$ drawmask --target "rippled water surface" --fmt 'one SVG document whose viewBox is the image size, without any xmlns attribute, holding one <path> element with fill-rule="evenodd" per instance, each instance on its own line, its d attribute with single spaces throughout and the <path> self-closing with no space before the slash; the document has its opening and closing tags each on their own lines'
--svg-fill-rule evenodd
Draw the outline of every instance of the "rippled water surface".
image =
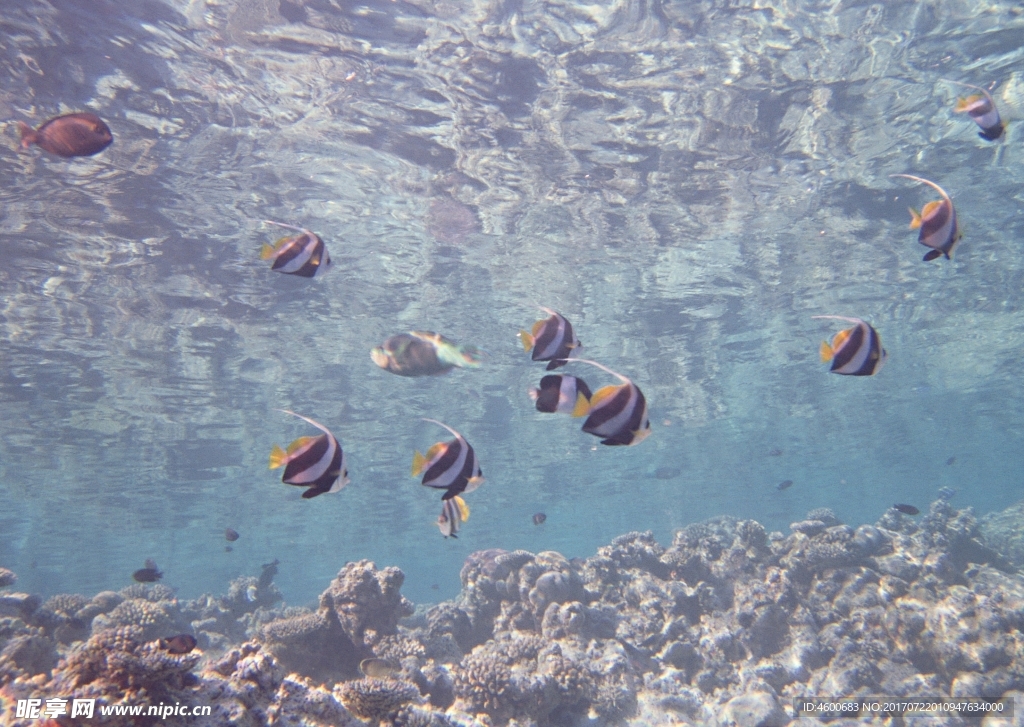
<svg viewBox="0 0 1024 727">
<path fill-rule="evenodd" d="M 0 564 L 18 571 L 20 588 L 45 593 L 119 588 L 151 556 L 183 597 L 223 592 L 229 579 L 279 557 L 279 584 L 292 604 L 312 599 L 346 560 L 365 558 L 406 571 L 405 595 L 417 603 L 452 596 L 465 555 L 490 546 L 586 556 L 621 532 L 650 529 L 666 544 L 674 528 L 718 514 L 757 518 L 775 530 L 824 505 L 851 524 L 874 520 L 896 500 L 925 507 L 943 485 L 983 513 L 1020 499 L 1024 408 L 1019 375 L 1024 346 L 1020 131 L 1024 16 L 1017 2 L 712 1 L 506 2 L 291 0 L 24 1 L 0 8 L 0 119 L 7 121 L 0 153 Z M 515 334 L 541 316 L 536 305 L 554 307 L 572 320 L 589 356 L 632 378 L 648 396 L 653 432 L 639 447 L 602 447 L 572 420 L 535 413 L 526 392 L 543 373 L 522 351 Z M 476 448 L 486 477 L 458 540 L 443 540 L 435 527 L 439 498 L 408 475 L 412 452 L 438 440 L 440 430 L 420 418 L 438 418 L 459 429 Z M 305 500 L 265 466 L 270 447 L 312 432 L 279 409 L 295 410 L 329 425 L 345 447 L 352 483 L 341 493 Z M 486 350 L 484 366 L 435 378 L 401 379 L 375 367 L 368 351 L 392 333 L 425 328 Z M 116 142 L 100 155 L 71 161 L 18 146 L 15 122 L 90 109 L 108 121 Z M 818 344 L 837 330 L 822 314 L 862 317 L 878 328 L 890 360 L 876 377 L 832 376 L 818 358 Z M 952 194 L 966 234 L 952 261 L 925 263 L 905 211 L 935 198 L 894 173 L 928 176 Z M 313 281 L 269 272 L 259 246 L 280 237 L 266 219 L 309 227 L 327 242 L 334 269 Z M 968 117 L 951 113 L 958 90 L 943 78 L 989 87 L 1009 124 L 1001 142 L 982 141 Z M 580 371 L 594 387 L 613 382 L 598 371 Z M 225 527 L 242 536 L 226 552 Z"/>
</svg>

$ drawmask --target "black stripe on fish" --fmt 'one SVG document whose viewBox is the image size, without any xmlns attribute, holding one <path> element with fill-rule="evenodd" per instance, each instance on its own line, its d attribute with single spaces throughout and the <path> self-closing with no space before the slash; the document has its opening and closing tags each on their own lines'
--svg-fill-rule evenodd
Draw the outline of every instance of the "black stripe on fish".
<svg viewBox="0 0 1024 727">
<path fill-rule="evenodd" d="M 585 432 L 604 438 L 601 444 L 612 445 L 630 445 L 637 439 L 637 434 L 650 428 L 645 397 L 635 384 L 623 384 L 616 387 L 615 393 L 592 406 L 590 413 L 582 428 Z"/>
<path fill-rule="evenodd" d="M 572 350 L 580 345 L 576 337 L 571 323 L 559 313 L 553 313 L 550 317 L 543 321 L 540 329 L 535 336 L 534 345 L 531 357 L 533 361 L 549 361 L 546 370 L 553 370 L 564 365 Z"/>
<path fill-rule="evenodd" d="M 456 538 L 462 522 L 462 514 L 460 510 L 457 497 L 454 496 L 443 501 L 442 511 L 438 520 L 438 524 L 444 537 L 449 537 Z"/>
<path fill-rule="evenodd" d="M 447 500 L 467 490 L 470 479 L 482 476 L 473 447 L 463 440 L 456 439 L 447 443 L 445 452 L 435 463 L 428 467 L 420 484 L 437 489 L 445 489 L 446 493 L 441 498 Z"/>
<path fill-rule="evenodd" d="M 845 375 L 863 376 L 872 375 L 878 371 L 883 363 L 887 354 L 881 345 L 880 338 L 875 329 L 865 322 L 861 322 L 852 328 L 850 334 L 834 353 L 830 370 L 835 373 Z"/>
<path fill-rule="evenodd" d="M 302 233 L 291 238 L 283 246 L 275 258 L 271 270 L 303 277 L 312 278 L 323 268 L 331 262 L 322 239 L 315 235 Z"/>
</svg>

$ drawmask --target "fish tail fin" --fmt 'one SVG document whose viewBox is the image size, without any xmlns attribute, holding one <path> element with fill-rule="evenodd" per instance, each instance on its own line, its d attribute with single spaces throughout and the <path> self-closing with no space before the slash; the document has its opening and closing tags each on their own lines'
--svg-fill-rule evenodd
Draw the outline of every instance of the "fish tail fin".
<svg viewBox="0 0 1024 727">
<path fill-rule="evenodd" d="M 590 402 L 582 393 L 578 393 L 576 402 L 572 411 L 571 415 L 576 418 L 586 416 L 590 410 Z"/>
<path fill-rule="evenodd" d="M 269 469 L 277 469 L 287 462 L 288 454 L 279 446 L 274 444 L 269 457 Z"/>
<path fill-rule="evenodd" d="M 35 130 L 27 124 L 19 120 L 17 124 L 20 135 L 21 147 L 26 148 L 37 142 L 38 136 Z"/>
<path fill-rule="evenodd" d="M 524 329 L 519 332 L 519 336 L 525 352 L 529 352 L 533 347 L 535 340 L 532 334 Z"/>
<path fill-rule="evenodd" d="M 820 358 L 823 363 L 826 363 L 832 360 L 834 356 L 834 352 L 831 346 L 827 341 L 823 341 L 819 349 Z"/>
<path fill-rule="evenodd" d="M 260 255 L 260 260 L 266 260 L 272 258 L 274 255 L 275 250 L 271 245 L 264 243 L 261 248 Z"/>
<path fill-rule="evenodd" d="M 422 453 L 417 450 L 414 454 L 411 471 L 411 475 L 414 477 L 419 476 L 423 471 L 428 461 L 426 457 Z"/>
<path fill-rule="evenodd" d="M 920 213 L 916 210 L 912 208 L 908 208 L 911 215 L 910 229 L 917 229 L 921 227 L 922 222 L 922 218 Z"/>
<path fill-rule="evenodd" d="M 483 358 L 483 351 L 474 346 L 469 345 L 459 346 L 459 354 L 462 361 L 459 365 L 464 367 L 475 368 L 480 366 Z"/>
</svg>

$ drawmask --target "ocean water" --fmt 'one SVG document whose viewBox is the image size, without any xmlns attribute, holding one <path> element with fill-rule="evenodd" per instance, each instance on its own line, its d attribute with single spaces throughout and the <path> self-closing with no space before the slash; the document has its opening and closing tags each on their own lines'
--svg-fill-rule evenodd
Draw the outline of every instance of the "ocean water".
<svg viewBox="0 0 1024 727">
<path fill-rule="evenodd" d="M 1022 498 L 1024 229 L 1020 119 L 1024 114 L 1024 17 L 1017 2 L 650 0 L 572 1 L 326 0 L 27 0 L 0 6 L 0 250 L 0 565 L 18 572 L 20 590 L 44 594 L 120 589 L 152 557 L 181 598 L 225 592 L 229 580 L 279 558 L 278 584 L 290 604 L 311 603 L 345 562 L 364 558 L 405 571 L 404 595 L 419 604 L 453 597 L 465 556 L 483 548 L 550 550 L 584 558 L 622 532 L 651 530 L 666 545 L 677 528 L 718 515 L 753 518 L 778 531 L 816 507 L 830 507 L 848 524 L 873 522 L 897 500 L 925 508 L 943 486 L 979 513 L 1000 510 Z M 545 372 L 524 353 L 515 334 L 542 316 L 540 304 L 571 319 L 589 357 L 632 378 L 648 398 L 653 433 L 636 447 L 603 447 L 568 417 L 538 414 L 526 393 Z M 409 476 L 412 453 L 446 437 L 423 417 L 440 419 L 465 434 L 480 458 L 487 483 L 466 498 L 473 512 L 456 540 L 440 537 L 438 494 Z M 341 492 L 307 500 L 266 467 L 270 447 L 314 432 L 277 409 L 291 409 L 328 425 L 344 446 L 352 483 Z M 375 367 L 368 352 L 391 334 L 429 329 L 487 352 L 482 367 L 429 378 L 400 378 Z M 115 143 L 96 157 L 68 160 L 18 146 L 16 125 L 84 109 L 99 114 L 113 130 Z M 815 315 L 857 316 L 877 328 L 890 359 L 875 377 L 832 376 L 817 349 L 842 326 Z M 952 259 L 925 263 L 906 209 L 936 199 L 933 191 L 890 176 L 922 175 L 944 186 L 955 202 L 965 236 Z M 315 281 L 271 272 L 258 250 L 281 235 L 263 219 L 308 227 L 326 241 L 333 268 Z M 1008 123 L 1003 140 L 983 141 L 969 118 L 951 111 L 960 90 L 945 78 L 987 87 Z M 576 365 L 593 389 L 614 379 Z M 241 534 L 227 552 L 224 528 Z"/>
</svg>

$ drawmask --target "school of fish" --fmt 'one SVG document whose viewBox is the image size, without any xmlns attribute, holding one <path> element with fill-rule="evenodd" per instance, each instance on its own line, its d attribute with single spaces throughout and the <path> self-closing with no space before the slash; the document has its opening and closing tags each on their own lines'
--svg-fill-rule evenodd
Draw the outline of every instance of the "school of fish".
<svg viewBox="0 0 1024 727">
<path fill-rule="evenodd" d="M 647 401 L 640 388 L 630 379 L 600 363 L 577 356 L 582 346 L 571 322 L 553 309 L 540 307 L 549 317 L 536 321 L 530 331 L 520 330 L 519 339 L 532 361 L 546 364 L 546 371 L 586 364 L 618 380 L 593 391 L 582 377 L 569 373 L 548 373 L 528 393 L 539 413 L 563 413 L 583 420 L 582 432 L 598 437 L 604 446 L 631 446 L 641 443 L 651 432 Z M 438 420 L 425 418 L 448 431 L 455 438 L 438 442 L 413 456 L 412 473 L 426 487 L 443 490 L 437 525 L 444 538 L 455 538 L 471 512 L 464 498 L 485 482 L 476 451 L 459 431 Z M 319 435 L 298 437 L 285 449 L 274 444 L 269 457 L 269 469 L 284 467 L 282 483 L 306 488 L 301 495 L 305 500 L 342 490 L 350 481 L 345 454 L 339 440 L 324 424 L 282 408 L 278 410 L 317 428 Z M 480 368 L 484 353 L 472 345 L 460 345 L 435 332 L 413 331 L 392 336 L 370 351 L 373 362 L 385 371 L 407 377 L 444 375 L 455 368 Z M 45 151 L 66 158 L 97 155 L 113 143 L 113 135 L 106 123 L 92 112 L 75 112 L 51 118 L 35 129 L 18 121 L 22 148 L 37 145 Z M 820 345 L 820 357 L 832 373 L 850 376 L 873 376 L 881 370 L 888 357 L 876 328 L 858 317 L 821 314 L 814 319 L 838 320 L 851 324 Z M 940 198 L 911 211 L 911 229 L 918 230 L 918 242 L 929 249 L 922 260 L 950 259 L 962 235 L 951 196 L 936 182 L 909 173 L 893 175 L 932 188 Z M 293 233 L 261 247 L 259 259 L 272 261 L 270 271 L 312 279 L 326 273 L 332 260 L 321 236 L 303 227 L 268 220 L 264 223 L 286 229 Z M 953 111 L 966 114 L 978 125 L 980 138 L 992 142 L 1004 137 L 1004 125 L 990 92 L 981 87 L 956 81 L 945 82 L 973 90 L 973 94 L 959 98 Z M 170 653 L 186 653 L 196 646 L 192 638 L 182 634 L 160 642 Z M 164 575 L 150 559 L 132 575 L 137 582 L 155 582 Z M 387 673 L 390 666 L 379 660 L 365 660 L 361 666 L 366 674 Z M 917 507 L 898 503 L 894 507 L 903 514 L 917 515 Z M 239 538 L 237 531 L 227 527 L 224 535 L 229 542 Z M 539 512 L 532 517 L 535 525 L 543 523 L 547 516 Z M 776 486 L 781 492 L 793 484 L 789 479 Z"/>
</svg>

